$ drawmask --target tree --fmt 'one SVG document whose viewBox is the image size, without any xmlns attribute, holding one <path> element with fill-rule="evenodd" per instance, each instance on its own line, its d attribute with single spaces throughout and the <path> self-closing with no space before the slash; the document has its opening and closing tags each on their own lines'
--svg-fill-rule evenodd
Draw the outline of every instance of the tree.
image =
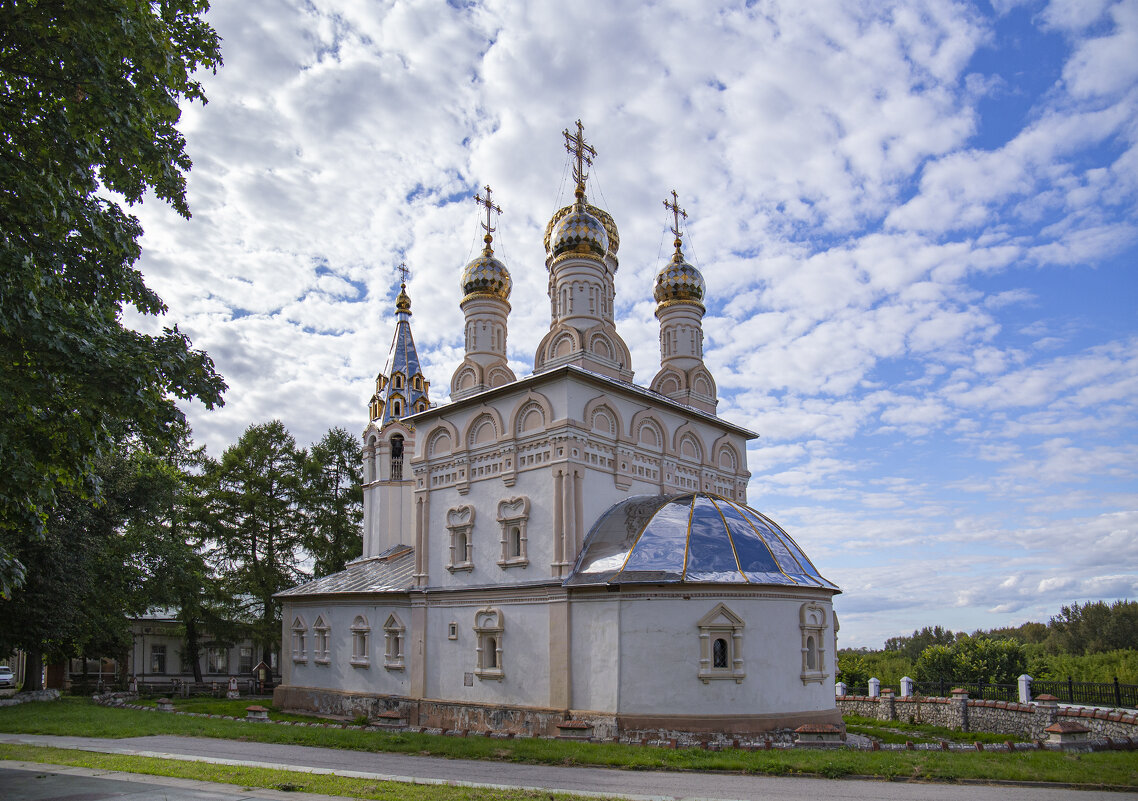
<svg viewBox="0 0 1138 801">
<path fill-rule="evenodd" d="M 938 625 L 934 627 L 927 626 L 918 631 L 914 630 L 913 634 L 908 637 L 892 637 L 885 641 L 885 650 L 903 653 L 909 660 L 915 662 L 924 650 L 931 645 L 950 645 L 958 638 L 953 632 Z"/>
<path fill-rule="evenodd" d="M 32 567 L 24 584 L 12 592 L 12 598 L 0 601 L 0 653 L 19 648 L 29 653 L 26 689 L 38 689 L 41 657 L 59 660 L 77 656 L 110 656 L 121 660 L 131 643 L 128 616 L 140 614 L 148 604 L 143 586 L 141 560 L 148 543 L 136 536 L 142 522 L 154 516 L 168 477 L 154 469 L 149 455 L 136 449 L 136 444 L 127 440 L 97 459 L 96 468 L 102 488 L 102 500 L 97 506 L 88 498 L 66 489 L 58 492 L 43 537 L 24 539 L 16 553 L 22 561 Z"/>
<path fill-rule="evenodd" d="M 362 554 L 362 450 L 357 439 L 343 428 L 333 428 L 312 448 L 306 463 L 305 482 L 305 507 L 309 519 L 305 546 L 314 559 L 316 576 L 324 576 L 344 569 L 346 562 Z"/>
<path fill-rule="evenodd" d="M 182 416 L 173 399 L 199 398 L 208 408 L 220 404 L 225 385 L 207 355 L 194 349 L 176 326 L 150 336 L 124 327 L 121 312 L 127 304 L 143 315 L 160 315 L 167 309 L 134 265 L 139 256 L 140 225 L 112 196 L 134 205 L 150 190 L 186 218 L 185 173 L 192 166 L 177 128 L 180 100 L 206 100 L 195 71 L 221 64 L 219 37 L 201 17 L 208 8 L 206 0 L 111 2 L 103 0 L 5 0 L 0 3 L 0 462 L 0 595 L 7 595 L 22 581 L 26 566 L 16 554 L 26 540 L 43 536 L 60 490 L 82 498 L 100 498 L 97 460 L 111 449 L 121 421 L 141 440 L 166 440 Z"/>
<path fill-rule="evenodd" d="M 262 646 L 262 658 L 269 664 L 272 648 L 279 642 L 281 630 L 278 604 L 272 595 L 304 579 L 300 566 L 305 521 L 302 511 L 302 471 L 305 456 L 281 422 L 276 421 L 248 427 L 237 443 L 224 450 L 220 461 L 206 460 L 198 515 L 208 558 L 234 596 L 248 598 L 254 634 Z"/>
</svg>

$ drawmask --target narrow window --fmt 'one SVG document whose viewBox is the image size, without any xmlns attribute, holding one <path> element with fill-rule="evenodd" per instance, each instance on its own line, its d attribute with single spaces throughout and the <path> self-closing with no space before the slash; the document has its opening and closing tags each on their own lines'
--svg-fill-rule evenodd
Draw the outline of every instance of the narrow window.
<svg viewBox="0 0 1138 801">
<path fill-rule="evenodd" d="M 166 644 L 151 645 L 151 672 L 158 674 L 166 674 Z"/>
<path fill-rule="evenodd" d="M 817 663 L 817 650 L 815 640 L 813 636 L 807 636 L 807 670 L 815 670 Z"/>
<path fill-rule="evenodd" d="M 350 661 L 353 666 L 366 667 L 370 664 L 369 657 L 369 642 L 370 627 L 366 619 L 362 616 L 357 616 L 353 622 L 351 629 L 353 645 L 352 655 Z"/>
<path fill-rule="evenodd" d="M 500 680 L 504 677 L 502 656 L 503 652 L 502 639 L 504 624 L 501 611 L 487 606 L 476 613 L 474 629 L 477 641 L 475 674 L 481 679 Z"/>
<path fill-rule="evenodd" d="M 394 435 L 390 441 L 391 452 L 390 463 L 390 478 L 394 481 L 398 481 L 403 479 L 404 440 L 401 435 Z"/>
<path fill-rule="evenodd" d="M 472 532 L 474 521 L 474 508 L 470 506 L 460 506 L 447 511 L 447 528 L 451 534 L 450 551 L 450 562 L 446 565 L 446 569 L 451 572 L 473 570 L 472 553 L 473 549 Z"/>
<path fill-rule="evenodd" d="M 500 526 L 501 551 L 498 563 L 501 568 L 524 568 L 528 565 L 527 548 L 527 527 L 530 503 L 526 496 L 499 501 L 497 518 Z"/>
<path fill-rule="evenodd" d="M 292 657 L 294 662 L 303 662 L 307 660 L 306 642 L 307 626 L 302 617 L 298 617 L 294 619 L 292 627 Z"/>
<path fill-rule="evenodd" d="M 723 638 L 718 638 L 714 640 L 713 649 L 713 667 L 717 669 L 726 669 L 728 666 L 728 649 L 727 640 Z"/>
<path fill-rule="evenodd" d="M 384 665 L 388 670 L 404 670 L 404 640 L 405 628 L 400 620 L 396 615 L 392 614 L 387 619 L 384 625 L 385 646 Z"/>
<path fill-rule="evenodd" d="M 401 374 L 395 373 L 393 376 L 393 383 L 395 388 L 399 389 L 403 387 L 403 378 Z"/>
</svg>

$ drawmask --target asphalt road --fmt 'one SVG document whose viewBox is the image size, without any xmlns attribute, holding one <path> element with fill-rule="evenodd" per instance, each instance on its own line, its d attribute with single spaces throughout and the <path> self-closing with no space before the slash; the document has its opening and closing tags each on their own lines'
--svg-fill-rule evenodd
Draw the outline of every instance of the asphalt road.
<svg viewBox="0 0 1138 801">
<path fill-rule="evenodd" d="M 227 764 L 248 764 L 312 772 L 326 772 L 372 779 L 489 787 L 516 787 L 666 801 L 815 801 L 821 797 L 831 801 L 880 799 L 884 801 L 1056 801 L 1073 797 L 1083 801 L 1119 801 L 1124 798 L 1138 798 L 1138 793 L 1120 793 L 1035 786 L 983 785 L 957 785 L 802 778 L 765 777 L 715 773 L 632 771 L 602 768 L 544 766 L 383 753 L 372 753 L 289 745 L 166 736 L 111 739 L 11 734 L 0 734 L 0 742 L 44 745 L 112 753 L 131 754 Z M 69 796 L 17 796 L 9 793 L 6 774 L 0 774 L 0 799 L 49 799 Z M 58 770 L 50 766 L 38 766 L 44 774 Z M 268 797 L 249 791 L 243 798 Z M 234 799 L 232 792 L 215 798 Z M 116 782 L 126 777 L 117 773 Z M 185 796 L 194 799 L 212 796 Z"/>
</svg>

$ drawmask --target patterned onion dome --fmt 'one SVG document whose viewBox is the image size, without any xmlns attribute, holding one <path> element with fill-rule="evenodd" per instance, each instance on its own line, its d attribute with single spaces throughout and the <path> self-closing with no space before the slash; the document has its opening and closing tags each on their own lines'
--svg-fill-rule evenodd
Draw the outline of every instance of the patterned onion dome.
<svg viewBox="0 0 1138 801">
<path fill-rule="evenodd" d="M 479 256 L 470 262 L 462 272 L 462 286 L 465 298 L 472 295 L 488 295 L 507 301 L 512 287 L 512 280 L 509 272 L 503 263 L 494 256 L 488 244 Z"/>
<path fill-rule="evenodd" d="M 656 301 L 661 304 L 669 302 L 681 301 L 702 303 L 705 293 L 705 281 L 699 270 L 685 261 L 677 239 L 677 249 L 671 260 L 657 275 L 655 281 L 654 296 Z"/>
<path fill-rule="evenodd" d="M 400 292 L 396 299 L 396 314 L 411 314 L 411 306 L 410 299 L 406 292 L 406 285 L 402 283 Z"/>
<path fill-rule="evenodd" d="M 572 252 L 589 254 L 601 257 L 605 256 L 608 250 L 609 242 L 607 232 L 599 219 L 588 212 L 584 203 L 576 203 L 571 212 L 562 218 L 555 226 L 551 242 L 553 256 Z"/>
<path fill-rule="evenodd" d="M 671 496 L 635 496 L 619 501 L 599 518 L 585 540 L 567 586 L 633 583 L 712 583 L 781 585 L 838 590 L 837 586 L 821 575 L 797 543 L 777 523 L 753 508 L 718 495 L 693 493 Z"/>
<path fill-rule="evenodd" d="M 607 211 L 587 203 L 584 209 L 601 222 L 608 236 L 609 248 L 609 254 L 614 256 L 618 253 L 620 244 L 619 232 L 612 216 Z M 553 230 L 557 223 L 574 209 L 574 204 L 562 208 L 553 215 L 546 226 L 543 243 L 547 253 L 551 252 L 551 238 Z"/>
</svg>

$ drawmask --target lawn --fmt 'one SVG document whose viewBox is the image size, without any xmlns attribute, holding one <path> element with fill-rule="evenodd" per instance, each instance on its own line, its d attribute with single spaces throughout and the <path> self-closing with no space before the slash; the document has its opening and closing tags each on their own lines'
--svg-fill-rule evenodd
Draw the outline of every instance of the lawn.
<svg viewBox="0 0 1138 801">
<path fill-rule="evenodd" d="M 772 750 L 764 751 L 677 749 L 522 738 L 512 740 L 366 731 L 357 729 L 273 725 L 97 706 L 86 699 L 69 698 L 56 702 L 45 702 L 0 708 L 0 731 L 116 738 L 157 734 L 209 737 L 474 759 L 493 759 L 524 763 L 564 765 L 592 765 L 636 769 L 726 771 L 775 775 L 865 776 L 950 781 L 966 779 L 1059 782 L 1091 786 L 1138 787 L 1138 757 L 1132 752 L 1107 752 L 1068 754 L 1046 751 L 1026 751 L 1014 753 L 948 753 L 937 751 Z"/>
</svg>

